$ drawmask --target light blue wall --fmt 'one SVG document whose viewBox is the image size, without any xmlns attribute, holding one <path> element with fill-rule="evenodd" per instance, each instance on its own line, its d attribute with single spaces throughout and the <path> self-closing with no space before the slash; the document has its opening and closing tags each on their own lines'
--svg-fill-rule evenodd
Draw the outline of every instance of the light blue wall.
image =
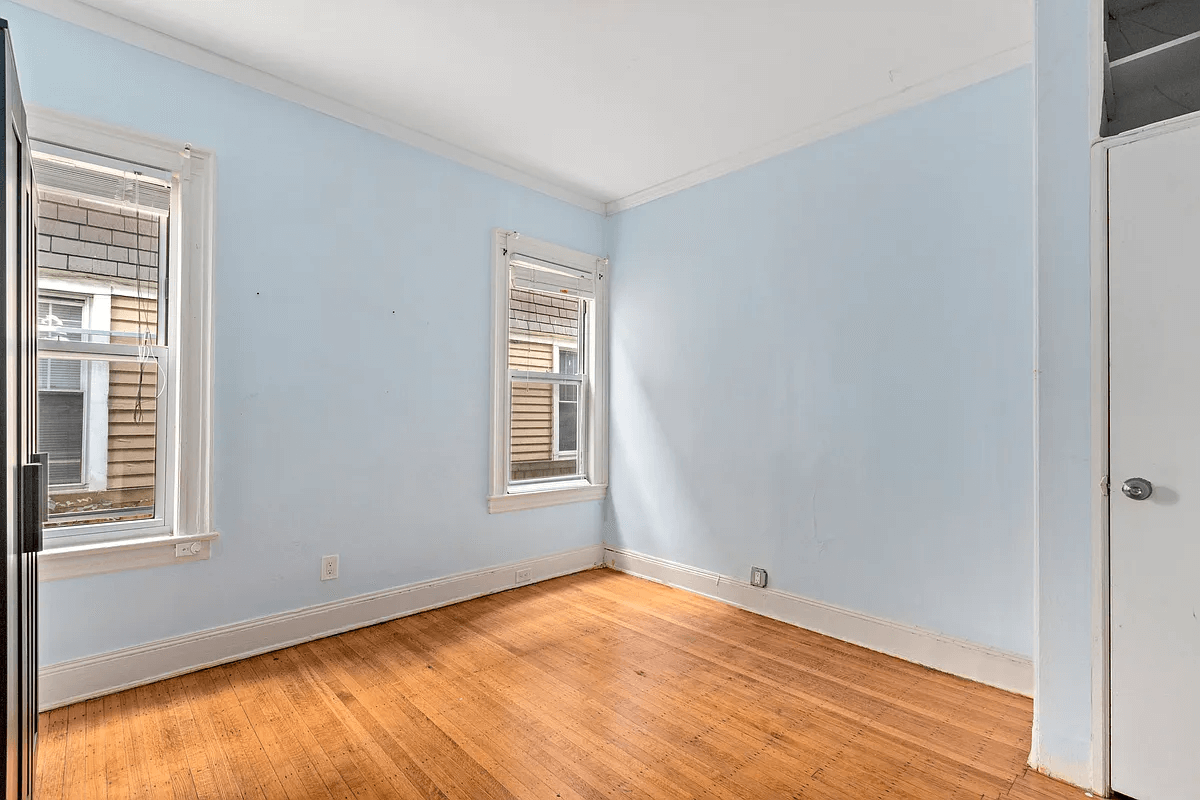
<svg viewBox="0 0 1200 800">
<path fill-rule="evenodd" d="M 1038 174 L 1038 386 L 1039 420 L 1037 583 L 1038 588 L 1034 763 L 1053 774 L 1097 789 L 1090 776 L 1092 695 L 1091 671 L 1092 607 L 1092 515 L 1098 507 L 1098 486 L 1092 483 L 1091 445 L 1090 232 L 1090 142 L 1099 121 L 1091 119 L 1089 104 L 1091 0 L 1038 0 L 1036 7 L 1037 162 Z"/>
<path fill-rule="evenodd" d="M 45 584 L 42 589 L 41 652 L 46 664 L 407 583 L 599 542 L 601 517 L 599 502 L 498 516 L 486 513 L 491 229 L 502 226 L 593 253 L 602 246 L 602 217 L 8 2 L 0 2 L 0 15 L 10 20 L 25 101 L 214 149 L 218 157 L 216 271 L 215 518 L 221 537 L 211 561 Z M 318 581 L 320 557 L 340 553 L 340 580 Z"/>
<path fill-rule="evenodd" d="M 609 543 L 747 580 L 751 563 L 767 568 L 775 588 L 1029 656 L 1033 651 L 1033 333 L 1034 329 L 1032 68 L 1024 68 L 616 216 L 608 232 L 615 277 L 612 289 L 612 492 L 604 536 Z"/>
</svg>

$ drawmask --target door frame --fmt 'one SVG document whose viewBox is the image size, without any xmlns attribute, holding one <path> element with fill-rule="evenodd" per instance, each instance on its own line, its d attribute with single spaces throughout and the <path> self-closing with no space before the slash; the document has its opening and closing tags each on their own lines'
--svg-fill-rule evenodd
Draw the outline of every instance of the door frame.
<svg viewBox="0 0 1200 800">
<path fill-rule="evenodd" d="M 1109 352 L 1110 341 L 1109 230 L 1108 167 L 1110 150 L 1123 145 L 1200 126 L 1200 111 L 1149 125 L 1094 142 L 1091 148 L 1091 255 L 1091 395 L 1092 441 L 1091 445 L 1092 485 L 1100 487 L 1092 516 L 1092 734 L 1092 741 L 1099 744 L 1092 751 L 1092 786 L 1106 796 L 1111 795 L 1111 620 L 1110 505 L 1113 488 L 1110 475 L 1110 385 Z"/>
</svg>

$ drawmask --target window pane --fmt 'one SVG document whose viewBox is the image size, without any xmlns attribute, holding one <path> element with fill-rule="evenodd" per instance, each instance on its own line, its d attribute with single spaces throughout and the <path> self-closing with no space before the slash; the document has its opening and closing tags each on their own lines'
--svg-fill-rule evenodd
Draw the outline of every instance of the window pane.
<svg viewBox="0 0 1200 800">
<path fill-rule="evenodd" d="M 165 344 L 159 324 L 160 277 L 165 279 L 167 214 L 129 203 L 89 201 L 54 189 L 39 188 L 38 276 L 40 293 L 38 305 L 38 336 L 43 339 L 130 344 Z"/>
<path fill-rule="evenodd" d="M 49 462 L 49 483 L 51 487 L 67 484 L 81 484 L 83 437 L 83 393 L 51 392 L 39 392 L 38 449 L 47 454 Z"/>
<path fill-rule="evenodd" d="M 159 363 L 154 357 L 143 361 L 91 357 L 84 359 L 62 358 L 56 353 L 54 358 L 39 358 L 39 373 L 53 376 L 58 365 L 71 366 L 79 376 L 75 392 L 42 388 L 38 394 L 38 447 L 49 455 L 50 481 L 48 528 L 62 532 L 85 524 L 155 518 Z"/>
<path fill-rule="evenodd" d="M 578 403 L 574 402 L 559 401 L 558 426 L 559 431 L 558 448 L 560 452 L 576 451 L 577 447 Z M 563 389 L 576 387 L 564 387 Z"/>
<path fill-rule="evenodd" d="M 580 309 L 579 298 L 557 297 L 549 294 L 510 288 L 509 309 L 509 335 L 510 369 L 543 372 L 561 371 L 562 352 L 578 352 Z M 555 344 L 564 349 L 560 350 L 560 364 L 555 364 L 554 357 Z M 578 372 L 577 362 L 570 372 Z"/>
<path fill-rule="evenodd" d="M 554 449 L 555 417 L 554 384 L 514 381 L 512 387 L 511 438 L 510 445 L 512 481 L 520 481 L 559 478 L 575 476 L 580 472 L 577 457 L 557 458 Z"/>
<path fill-rule="evenodd" d="M 578 354 L 576 350 L 560 349 L 558 371 L 565 374 L 579 374 Z"/>
<path fill-rule="evenodd" d="M 40 297 L 38 305 L 38 338 L 62 341 L 82 341 L 84 299 L 69 299 L 54 297 Z"/>
<path fill-rule="evenodd" d="M 82 391 L 82 373 L 80 361 L 49 358 L 40 358 L 38 365 L 38 390 Z"/>
</svg>

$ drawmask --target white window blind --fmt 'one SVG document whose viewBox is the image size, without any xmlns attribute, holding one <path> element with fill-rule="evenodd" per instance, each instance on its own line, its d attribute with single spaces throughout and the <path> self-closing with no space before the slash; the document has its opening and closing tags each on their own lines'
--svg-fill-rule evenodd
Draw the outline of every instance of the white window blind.
<svg viewBox="0 0 1200 800">
<path fill-rule="evenodd" d="M 595 271 L 582 266 L 561 264 L 550 261 L 515 250 L 510 253 L 511 285 L 515 288 L 552 294 L 591 299 L 595 298 Z"/>
<path fill-rule="evenodd" d="M 142 171 L 131 166 L 123 169 L 98 164 L 88 163 L 54 154 L 34 151 L 32 161 L 38 186 L 111 203 L 136 206 L 165 213 L 170 210 L 171 186 L 168 177 L 146 174 L 155 170 Z"/>
</svg>

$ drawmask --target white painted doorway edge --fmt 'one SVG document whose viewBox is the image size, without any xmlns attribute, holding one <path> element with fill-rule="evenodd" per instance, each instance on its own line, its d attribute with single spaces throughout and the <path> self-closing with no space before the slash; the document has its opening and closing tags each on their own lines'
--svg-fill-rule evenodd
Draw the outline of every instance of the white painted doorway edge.
<svg viewBox="0 0 1200 800">
<path fill-rule="evenodd" d="M 1200 126 L 1200 111 L 1128 131 L 1109 138 L 1099 138 L 1099 127 L 1103 110 L 1104 37 L 1103 28 L 1104 0 L 1091 0 L 1091 79 L 1089 87 L 1092 133 L 1090 157 L 1091 395 L 1091 477 L 1096 499 L 1092 507 L 1092 634 L 1091 671 L 1092 709 L 1090 774 L 1088 782 L 1092 791 L 1103 796 L 1111 796 L 1110 721 L 1110 594 L 1111 588 L 1109 502 L 1110 498 L 1109 389 L 1109 349 L 1108 154 L 1113 148 L 1194 127 Z M 1030 764 L 1037 768 L 1033 753 Z"/>
</svg>

